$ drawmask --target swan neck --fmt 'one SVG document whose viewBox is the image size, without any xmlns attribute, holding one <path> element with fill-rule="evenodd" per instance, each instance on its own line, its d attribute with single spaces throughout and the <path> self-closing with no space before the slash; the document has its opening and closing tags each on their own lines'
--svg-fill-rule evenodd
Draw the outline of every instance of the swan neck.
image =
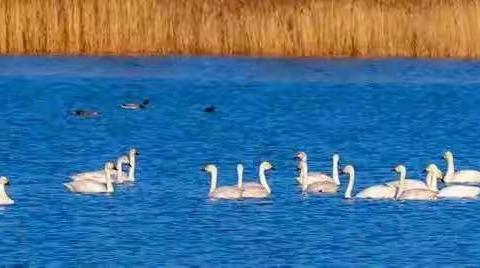
<svg viewBox="0 0 480 268">
<path fill-rule="evenodd" d="M 397 194 L 396 196 L 397 198 L 401 195 L 404 190 L 405 186 L 406 175 L 406 171 L 405 170 L 401 170 L 400 175 L 399 182 L 400 180 L 399 185 L 397 190 Z"/>
<path fill-rule="evenodd" d="M 240 190 L 243 186 L 243 168 L 238 168 L 237 171 L 237 176 L 238 180 L 237 185 L 239 189 L 240 187 Z"/>
<path fill-rule="evenodd" d="M 305 176 L 305 178 L 308 174 L 308 165 L 306 160 L 302 160 L 300 163 L 300 176 Z"/>
<path fill-rule="evenodd" d="M 123 182 L 123 178 L 122 174 L 123 170 L 122 169 L 123 162 L 120 158 L 117 162 L 116 167 L 116 172 L 117 178 L 116 178 L 118 182 L 122 183 Z"/>
<path fill-rule="evenodd" d="M 128 178 L 130 181 L 134 181 L 135 179 L 135 173 L 136 163 L 136 159 L 135 155 L 132 155 L 129 160 L 130 162 L 130 166 L 128 172 Z"/>
<path fill-rule="evenodd" d="M 355 171 L 352 170 L 349 174 L 349 179 L 346 191 L 345 192 L 345 198 L 349 199 L 352 198 L 352 193 L 355 181 Z"/>
<path fill-rule="evenodd" d="M 271 193 L 271 190 L 268 184 L 266 179 L 265 170 L 264 168 L 260 168 L 259 173 L 259 179 L 260 183 L 265 189 L 268 193 Z"/>
<path fill-rule="evenodd" d="M 429 178 L 430 182 L 428 186 L 431 191 L 439 192 L 437 191 L 439 191 L 437 183 L 438 179 L 434 174 L 431 174 L 427 175 L 431 178 Z"/>
<path fill-rule="evenodd" d="M 307 163 L 302 161 L 300 164 L 300 170 L 301 168 L 300 175 L 300 182 L 302 186 L 303 190 L 306 190 L 306 180 L 305 182 L 308 173 L 307 172 L 308 168 L 307 167 Z"/>
<path fill-rule="evenodd" d="M 338 161 L 335 159 L 334 159 L 332 167 L 332 177 L 335 183 L 335 184 L 340 185 L 339 175 L 338 170 Z"/>
<path fill-rule="evenodd" d="M 210 194 L 214 192 L 216 190 L 217 186 L 218 173 L 217 169 L 213 169 L 215 170 L 212 170 L 210 174 L 211 178 L 211 183 L 209 192 Z"/>
<path fill-rule="evenodd" d="M 454 162 L 453 157 L 448 157 L 447 160 L 447 170 L 445 175 L 446 179 L 448 177 L 452 177 L 454 175 L 455 171 Z"/>
<path fill-rule="evenodd" d="M 108 168 L 105 169 L 106 183 L 106 188 L 108 189 L 106 189 L 108 193 L 110 193 L 114 191 L 113 188 L 113 186 L 111 178 L 111 170 Z"/>
</svg>

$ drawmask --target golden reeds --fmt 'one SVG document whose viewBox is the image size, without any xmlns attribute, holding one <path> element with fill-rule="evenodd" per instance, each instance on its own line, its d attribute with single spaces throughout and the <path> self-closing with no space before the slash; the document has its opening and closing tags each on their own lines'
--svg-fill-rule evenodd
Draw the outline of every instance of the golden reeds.
<svg viewBox="0 0 480 268">
<path fill-rule="evenodd" d="M 199 54 L 232 55 L 303 56 L 348 56 L 371 57 L 398 56 L 409 57 L 480 57 L 480 1 L 476 0 L 0 0 L 0 54 Z"/>
</svg>

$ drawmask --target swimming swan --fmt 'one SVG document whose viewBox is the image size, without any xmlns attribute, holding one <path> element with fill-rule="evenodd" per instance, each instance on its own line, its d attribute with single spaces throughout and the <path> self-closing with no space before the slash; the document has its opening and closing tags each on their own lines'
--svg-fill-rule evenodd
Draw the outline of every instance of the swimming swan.
<svg viewBox="0 0 480 268">
<path fill-rule="evenodd" d="M 340 185 L 340 182 L 338 176 L 338 172 L 339 156 L 337 153 L 333 154 L 332 159 L 332 178 L 326 174 L 319 172 L 308 172 L 307 156 L 305 152 L 300 152 L 296 154 L 295 159 L 299 161 L 298 166 L 300 171 L 300 175 L 296 178 L 299 183 L 303 186 L 303 184 L 308 185 L 315 182 L 326 181 L 334 182 L 335 184 Z"/>
<path fill-rule="evenodd" d="M 242 197 L 242 189 L 240 189 L 237 184 L 237 186 L 229 186 L 217 187 L 218 175 L 218 170 L 216 166 L 212 164 L 209 164 L 204 167 L 202 171 L 208 172 L 210 175 L 211 183 L 209 193 L 209 197 L 213 199 L 230 199 L 228 200 L 241 199 Z"/>
<path fill-rule="evenodd" d="M 434 171 L 428 171 L 427 180 L 429 188 L 425 189 L 423 188 L 419 188 L 405 189 L 405 178 L 401 177 L 396 198 L 398 200 L 425 200 L 429 201 L 437 199 L 437 191 L 434 191 L 432 185 L 432 179 L 434 179 L 434 183 L 436 188 L 436 182 L 438 174 L 435 174 Z"/>
<path fill-rule="evenodd" d="M 123 164 L 128 164 L 128 166 L 130 161 L 128 156 L 122 156 L 117 159 L 116 165 L 116 169 L 115 167 L 116 172 L 112 172 L 111 175 L 112 183 L 123 183 L 125 179 L 126 181 L 127 175 L 126 173 L 122 171 Z M 86 172 L 71 176 L 72 180 L 74 181 L 87 180 L 91 180 L 103 183 L 107 183 L 106 182 L 105 172 L 102 170 L 98 171 Z"/>
<path fill-rule="evenodd" d="M 438 192 L 437 197 L 440 198 L 464 199 L 471 198 L 478 198 L 480 194 L 480 187 L 465 185 L 453 185 L 442 188 L 439 192 L 437 185 L 437 181 L 442 178 L 442 173 L 435 164 L 432 164 L 427 167 L 425 171 L 427 172 L 430 177 L 430 187 L 432 191 Z"/>
<path fill-rule="evenodd" d="M 7 195 L 5 187 L 7 186 L 5 185 L 9 185 L 9 181 L 7 177 L 3 176 L 1 176 L 0 179 L 0 205 L 10 205 L 14 204 L 14 201 Z"/>
<path fill-rule="evenodd" d="M 394 199 L 396 192 L 396 188 L 385 185 L 375 185 L 367 188 L 362 191 L 355 196 L 355 198 L 368 199 Z M 348 199 L 352 198 L 352 192 L 354 187 L 355 181 L 355 170 L 352 165 L 348 165 L 343 169 L 343 173 L 350 175 L 349 176 L 349 181 L 345 193 L 344 197 Z"/>
<path fill-rule="evenodd" d="M 453 156 L 452 152 L 448 151 L 444 153 L 443 157 L 447 162 L 447 170 L 443 179 L 443 180 L 445 184 L 460 183 L 480 183 L 480 171 L 474 170 L 462 170 L 455 172 L 455 170 Z"/>
<path fill-rule="evenodd" d="M 368 199 L 391 199 L 395 198 L 396 188 L 385 185 L 375 185 L 367 188 L 355 195 L 355 198 Z M 355 181 L 355 170 L 352 165 L 348 165 L 343 169 L 343 173 L 349 175 L 349 179 L 346 191 L 344 197 L 348 199 L 352 198 L 352 192 L 354 187 Z"/>
<path fill-rule="evenodd" d="M 340 183 L 339 181 L 338 168 L 334 166 L 333 173 L 333 175 L 334 181 L 327 180 L 323 181 L 319 181 L 313 182 L 309 184 L 305 183 L 305 181 L 307 177 L 305 173 L 301 172 L 300 176 L 302 188 L 303 193 L 336 193 L 338 189 Z M 307 165 L 304 161 L 299 164 L 305 166 Z M 304 169 L 307 167 L 301 167 Z M 338 183 L 335 182 L 338 181 Z"/>
<path fill-rule="evenodd" d="M 429 189 L 427 185 L 428 175 L 425 179 L 425 183 L 419 180 L 410 179 L 406 179 L 406 168 L 404 165 L 400 165 L 395 169 L 398 169 L 400 174 L 400 179 L 392 181 L 385 183 L 388 187 L 389 186 L 397 188 L 399 187 L 400 180 L 403 178 L 405 184 L 404 185 L 404 190 L 413 189 Z"/>
<path fill-rule="evenodd" d="M 111 178 L 111 172 L 114 166 L 112 162 L 107 162 L 105 165 L 105 169 L 104 171 L 106 183 L 104 183 L 92 180 L 78 180 L 63 184 L 72 192 L 88 194 L 97 193 L 113 193 L 114 190 Z"/>
<path fill-rule="evenodd" d="M 265 173 L 270 170 L 275 170 L 273 166 L 270 162 L 266 161 L 264 161 L 260 164 L 259 169 L 259 175 L 258 173 L 259 181 L 261 183 L 244 183 L 243 186 L 243 190 L 242 197 L 245 198 L 266 198 L 270 197 L 271 193 L 271 190 L 267 182 Z"/>
</svg>

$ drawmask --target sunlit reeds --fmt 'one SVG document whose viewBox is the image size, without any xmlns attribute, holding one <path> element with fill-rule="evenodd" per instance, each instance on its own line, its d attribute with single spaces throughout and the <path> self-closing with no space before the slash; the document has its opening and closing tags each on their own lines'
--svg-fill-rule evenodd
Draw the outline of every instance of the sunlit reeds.
<svg viewBox="0 0 480 268">
<path fill-rule="evenodd" d="M 472 0 L 275 0 L 0 0 L 0 54 L 202 54 L 225 55 L 306 56 L 337 56 L 382 57 L 386 56 L 443 57 L 480 57 L 480 1 Z"/>
</svg>

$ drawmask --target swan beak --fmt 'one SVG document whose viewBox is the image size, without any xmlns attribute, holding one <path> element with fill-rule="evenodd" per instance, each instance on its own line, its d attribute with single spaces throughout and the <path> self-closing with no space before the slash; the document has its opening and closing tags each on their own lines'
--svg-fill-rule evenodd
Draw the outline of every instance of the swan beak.
<svg viewBox="0 0 480 268">
<path fill-rule="evenodd" d="M 422 172 L 424 174 L 426 174 L 428 172 L 425 168 Z"/>
<path fill-rule="evenodd" d="M 396 172 L 396 169 L 394 168 L 391 169 L 392 172 Z"/>
<path fill-rule="evenodd" d="M 295 160 L 301 160 L 299 156 L 296 156 L 292 159 Z"/>
<path fill-rule="evenodd" d="M 138 151 L 134 154 L 137 156 L 141 155 L 140 154 Z"/>
<path fill-rule="evenodd" d="M 10 185 L 10 181 L 7 179 L 5 183 L 5 185 Z"/>
<path fill-rule="evenodd" d="M 271 170 L 275 171 L 277 169 L 275 167 L 271 167 Z"/>
</svg>

